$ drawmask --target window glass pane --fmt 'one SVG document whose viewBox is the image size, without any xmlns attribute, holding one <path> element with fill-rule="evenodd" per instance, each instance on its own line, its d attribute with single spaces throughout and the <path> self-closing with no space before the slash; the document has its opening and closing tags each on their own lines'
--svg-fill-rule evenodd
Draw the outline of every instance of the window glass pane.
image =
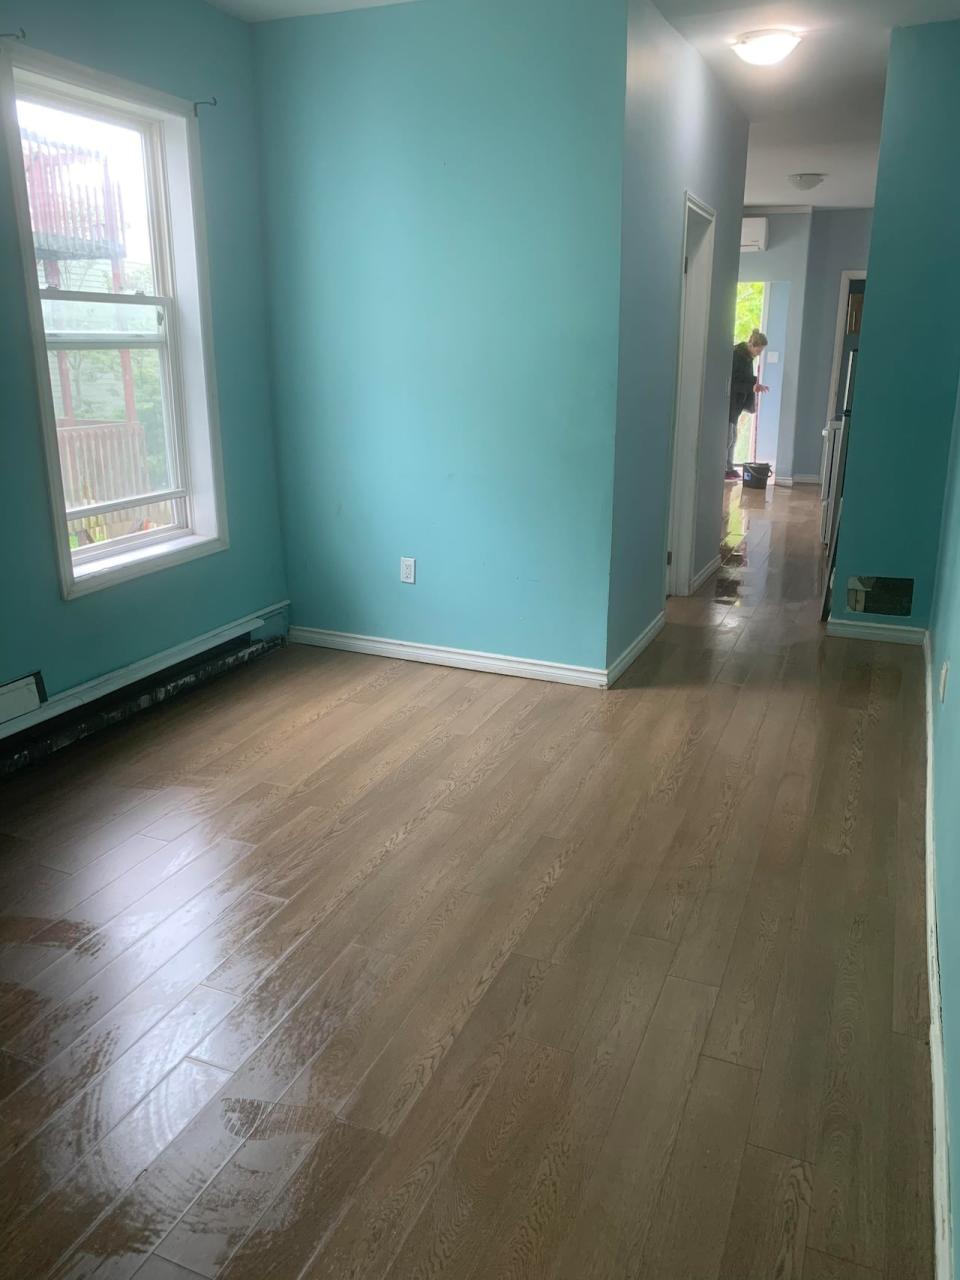
<svg viewBox="0 0 960 1280">
<path fill-rule="evenodd" d="M 216 543 L 221 519 L 219 448 L 210 423 L 204 332 L 203 282 L 195 277 L 197 224 L 190 179 L 194 142 L 187 117 L 174 103 L 169 111 L 154 95 L 104 87 L 97 76 L 78 71 L 75 85 L 67 67 L 48 76 L 10 48 L 20 141 L 13 158 L 24 165 L 24 186 L 20 189 L 20 247 L 38 291 L 32 298 L 36 353 L 50 380 L 50 396 L 43 388 L 42 425 L 53 490 L 63 490 L 74 572 L 62 544 L 59 557 L 64 594 L 69 597 L 84 575 L 93 575 L 84 590 L 110 585 L 130 554 L 132 573 L 145 572 L 181 543 L 178 535 L 190 530 L 200 542 Z M 63 539 L 64 513 L 56 516 L 58 539 Z"/>
<path fill-rule="evenodd" d="M 43 105 L 21 97 L 17 105 L 39 286 L 97 292 L 156 293 L 151 245 L 143 138 L 138 129 L 95 119 L 69 109 Z"/>
<path fill-rule="evenodd" d="M 157 348 L 49 349 L 48 359 L 56 418 L 59 449 L 67 509 L 175 487 L 176 470 L 169 442 L 160 353 Z"/>
<path fill-rule="evenodd" d="M 139 534 L 145 535 L 168 529 L 185 528 L 184 505 L 183 500 L 167 500 L 92 516 L 84 516 L 68 521 L 68 529 L 71 552 L 76 554 L 97 546 L 123 539 L 130 539 Z"/>
<path fill-rule="evenodd" d="M 94 333 L 109 335 L 135 334 L 144 336 L 157 337 L 162 334 L 161 313 L 157 307 L 108 302 L 86 302 L 42 299 L 44 327 L 47 334 Z"/>
</svg>

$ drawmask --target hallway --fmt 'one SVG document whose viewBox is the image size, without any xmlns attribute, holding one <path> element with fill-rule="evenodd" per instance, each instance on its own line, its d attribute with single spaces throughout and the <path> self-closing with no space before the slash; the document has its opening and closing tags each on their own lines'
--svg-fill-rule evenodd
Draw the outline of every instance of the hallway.
<svg viewBox="0 0 960 1280">
<path fill-rule="evenodd" d="M 818 492 L 810 487 L 751 494 L 728 485 L 723 567 L 694 598 L 670 601 L 664 632 L 609 693 L 294 646 L 83 743 L 6 783 L 0 795 L 0 981 L 0 1276 L 159 1280 L 329 1279 L 604 1280 L 929 1280 L 933 1276 L 930 1103 L 924 902 L 924 689 L 919 649 L 825 638 L 819 623 Z"/>
</svg>

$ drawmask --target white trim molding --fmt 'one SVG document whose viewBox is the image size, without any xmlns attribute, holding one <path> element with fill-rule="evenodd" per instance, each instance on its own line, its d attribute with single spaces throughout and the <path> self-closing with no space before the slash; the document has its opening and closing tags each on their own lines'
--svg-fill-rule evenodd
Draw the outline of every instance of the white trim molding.
<svg viewBox="0 0 960 1280">
<path fill-rule="evenodd" d="M 267 618 L 288 607 L 290 600 L 284 600 L 143 659 L 52 696 L 33 711 L 0 724 L 0 738 L 4 738 L 63 713 L 93 702 L 104 696 L 235 638 L 263 627 Z"/>
<path fill-rule="evenodd" d="M 820 485 L 822 477 L 818 474 L 794 474 L 792 477 L 792 483 L 794 486 L 799 485 Z"/>
<path fill-rule="evenodd" d="M 662 612 L 608 668 L 594 668 L 491 653 L 298 626 L 289 627 L 288 642 L 397 659 L 600 689 L 608 688 L 655 637 L 665 623 Z"/>
<path fill-rule="evenodd" d="M 546 662 L 483 652 L 297 626 L 291 626 L 288 635 L 289 642 L 411 661 L 598 688 L 606 688 L 607 674 L 606 669 Z"/>
<path fill-rule="evenodd" d="M 794 478 L 791 476 L 774 474 L 774 483 L 775 487 L 793 488 L 794 483 Z"/>
<path fill-rule="evenodd" d="M 926 762 L 925 864 L 927 961 L 930 1014 L 929 1045 L 932 1089 L 933 1153 L 933 1183 L 936 1273 L 937 1280 L 952 1280 L 952 1224 L 950 1200 L 949 1139 L 949 1122 L 946 1099 L 938 938 L 934 805 L 935 795 L 933 713 L 933 682 L 931 645 L 928 631 L 923 640 L 925 671 Z"/>
<path fill-rule="evenodd" d="M 696 593 L 699 589 L 712 575 L 718 571 L 722 563 L 720 554 L 718 554 L 695 574 L 691 583 L 691 594 Z"/>
<path fill-rule="evenodd" d="M 607 669 L 607 687 L 614 684 L 617 679 L 623 674 L 658 635 L 665 625 L 665 613 L 662 611 L 653 621 L 621 654 Z"/>
<path fill-rule="evenodd" d="M 828 621 L 826 628 L 828 636 L 840 638 L 857 639 L 913 645 L 924 645 L 926 634 L 925 628 L 884 623 L 863 622 L 831 617 Z"/>
</svg>

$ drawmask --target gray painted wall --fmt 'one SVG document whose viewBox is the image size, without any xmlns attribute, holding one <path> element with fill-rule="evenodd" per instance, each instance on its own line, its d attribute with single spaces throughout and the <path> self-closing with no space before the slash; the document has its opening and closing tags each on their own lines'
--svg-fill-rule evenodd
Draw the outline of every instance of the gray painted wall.
<svg viewBox="0 0 960 1280">
<path fill-rule="evenodd" d="M 770 389 L 761 397 L 757 430 L 756 460 L 775 464 L 783 388 L 784 357 L 786 352 L 791 286 L 789 282 L 773 281 L 768 284 L 766 302 L 765 331 L 770 342 L 760 367 L 762 381 Z M 778 358 L 775 363 L 770 359 L 775 352 Z"/>
<path fill-rule="evenodd" d="M 696 50 L 684 41 L 648 0 L 629 0 L 626 117 L 623 181 L 620 366 L 608 631 L 608 661 L 613 659 L 647 627 L 663 609 L 677 370 L 685 190 L 712 206 L 717 216 L 702 430 L 697 468 L 699 481 L 695 565 L 699 570 L 719 551 L 730 368 L 730 335 L 733 329 L 747 137 L 747 122 Z"/>
<path fill-rule="evenodd" d="M 826 420 L 841 272 L 866 268 L 873 210 L 856 209 L 768 215 L 769 238 L 766 252 L 741 254 L 739 280 L 774 282 L 789 285 L 789 299 L 784 336 L 777 335 L 777 343 L 782 342 L 779 432 L 776 453 L 777 475 L 807 477 L 819 475 L 823 430 Z M 769 397 L 765 404 L 768 414 L 763 430 L 764 440 L 769 440 L 773 403 Z M 768 367 L 764 375 L 769 385 L 771 371 Z"/>
<path fill-rule="evenodd" d="M 820 469 L 822 430 L 829 415 L 829 390 L 842 271 L 866 269 L 873 213 L 870 209 L 822 210 L 814 213 L 810 241 L 796 418 L 793 471 L 795 475 L 818 474 Z"/>
<path fill-rule="evenodd" d="M 789 300 L 781 360 L 782 375 L 779 429 L 776 450 L 776 473 L 778 477 L 792 477 L 795 432 L 796 428 L 806 283 L 812 219 L 811 212 L 773 215 L 769 217 L 768 247 L 766 251 L 741 254 L 739 278 L 741 282 L 754 281 L 789 283 Z"/>
</svg>

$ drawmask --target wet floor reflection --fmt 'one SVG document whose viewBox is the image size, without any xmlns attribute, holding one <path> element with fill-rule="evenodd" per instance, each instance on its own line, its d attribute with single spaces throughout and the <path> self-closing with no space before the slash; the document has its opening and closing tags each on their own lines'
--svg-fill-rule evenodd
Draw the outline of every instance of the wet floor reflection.
<svg viewBox="0 0 960 1280">
<path fill-rule="evenodd" d="M 807 600 L 817 594 L 819 579 L 817 556 L 810 556 L 811 534 L 819 515 L 819 492 L 812 486 L 794 490 L 769 488 L 765 491 L 746 490 L 739 486 L 728 486 L 725 496 L 719 571 L 705 589 L 713 602 L 739 608 Z"/>
<path fill-rule="evenodd" d="M 693 596 L 667 600 L 666 624 L 661 643 L 711 654 L 712 668 L 725 679 L 734 679 L 741 659 L 754 652 L 817 644 L 820 636 L 821 557 L 819 537 L 819 490 L 814 486 L 748 492 L 732 485 L 726 487 L 718 569 Z"/>
<path fill-rule="evenodd" d="M 719 567 L 695 596 L 669 600 L 665 628 L 609 694 L 495 677 L 377 664 L 357 687 L 358 656 L 279 655 L 275 701 L 261 708 L 243 684 L 213 703 L 231 723 L 251 696 L 262 726 L 222 755 L 224 806 L 184 832 L 181 816 L 140 815 L 150 828 L 100 852 L 83 839 L 68 880 L 42 878 L 0 918 L 0 1160 L 6 1168 L 0 1216 L 0 1280 L 171 1280 L 438 1274 L 432 1260 L 487 1221 L 485 1192 L 463 1212 L 440 1180 L 466 1150 L 482 1190 L 517 1175 L 499 1135 L 522 1132 L 521 1159 L 540 1159 L 527 1135 L 550 1132 L 554 1104 L 566 1109 L 557 1131 L 570 1152 L 563 1194 L 548 1185 L 530 1217 L 551 1249 L 577 1215 L 582 1157 L 622 1129 L 639 1177 L 648 1160 L 613 1114 L 646 1026 L 636 1014 L 639 974 L 667 969 L 680 943 L 668 942 L 676 886 L 717 900 L 736 925 L 754 861 L 740 857 L 746 830 L 760 843 L 759 804 L 771 806 L 803 699 L 832 660 L 844 706 L 859 714 L 898 697 L 897 673 L 823 644 L 818 595 L 819 494 L 813 489 L 754 493 L 727 486 Z M 567 1075 L 569 1025 L 589 1048 L 609 1042 L 619 1059 L 601 1123 L 593 1070 Z M 315 722 L 281 765 L 263 749 L 312 696 Z M 562 872 L 559 914 L 546 916 L 549 947 L 527 926 Z M 157 761 L 192 758 L 176 727 L 157 744 Z M 194 741 L 200 770 L 225 731 L 216 719 Z M 524 1020 L 544 989 L 537 1031 L 551 1040 L 540 1046 Z M 718 990 L 721 969 L 674 986 Z M 594 1240 L 594 1206 L 584 1200 L 585 1239 Z M 771 840 L 773 886 L 780 891 L 779 846 Z M 733 942 L 724 922 L 715 921 L 718 952 Z M 786 789 L 788 827 L 804 806 Z M 819 739 L 809 723 L 799 742 L 810 753 Z M 791 768 L 785 786 L 806 786 L 803 768 Z M 568 830 L 590 831 L 580 856 Z M 620 965 L 627 937 L 643 943 Z M 268 768 L 277 781 L 244 787 Z"/>
</svg>

